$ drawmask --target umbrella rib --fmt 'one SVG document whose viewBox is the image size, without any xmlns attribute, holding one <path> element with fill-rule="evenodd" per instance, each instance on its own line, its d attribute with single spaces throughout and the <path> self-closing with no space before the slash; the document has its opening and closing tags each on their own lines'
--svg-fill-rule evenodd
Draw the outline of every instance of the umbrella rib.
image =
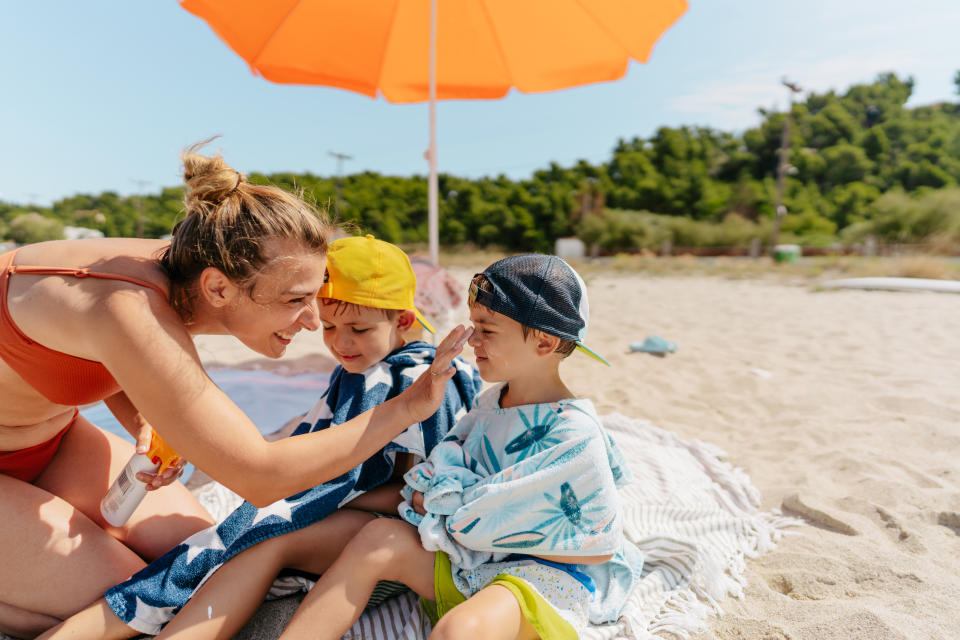
<svg viewBox="0 0 960 640">
<path fill-rule="evenodd" d="M 624 44 L 617 36 L 616 34 L 609 30 L 604 22 L 598 18 L 596 16 L 585 4 L 582 0 L 571 0 L 576 4 L 580 5 L 583 10 L 600 29 L 609 36 L 611 40 L 615 42 L 621 47 L 628 58 L 628 67 L 629 65 L 629 60 L 637 60 L 631 55 L 629 47 Z"/>
<path fill-rule="evenodd" d="M 276 35 L 280 28 L 287 20 L 290 16 L 299 6 L 304 0 L 297 0 L 291 7 L 280 21 L 274 27 L 270 35 L 252 58 L 251 65 L 255 66 L 260 54 L 266 49 Z"/>
<path fill-rule="evenodd" d="M 497 34 L 495 27 L 484 0 L 476 0 L 482 9 L 484 16 L 488 24 L 488 28 L 496 46 L 499 55 L 504 67 L 507 71 L 508 79 L 507 87 L 504 95 L 508 94 L 511 87 L 515 86 L 514 77 L 512 70 L 509 65 L 508 60 Z"/>
<path fill-rule="evenodd" d="M 393 12 L 390 21 L 390 27 L 388 31 L 388 35 L 384 46 L 376 76 L 375 92 L 378 87 L 382 96 L 383 79 L 382 76 L 392 37 L 393 37 L 395 24 L 397 17 L 399 4 L 400 0 L 395 0 L 393 7 Z"/>
</svg>

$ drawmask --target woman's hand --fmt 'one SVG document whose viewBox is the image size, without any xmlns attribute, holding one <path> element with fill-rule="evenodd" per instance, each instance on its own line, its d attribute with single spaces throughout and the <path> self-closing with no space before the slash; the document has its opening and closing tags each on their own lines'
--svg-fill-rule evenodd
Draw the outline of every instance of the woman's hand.
<svg viewBox="0 0 960 640">
<path fill-rule="evenodd" d="M 136 473 L 136 478 L 147 485 L 146 490 L 151 491 L 168 485 L 179 479 L 183 474 L 186 461 L 181 458 L 158 474 L 143 472 Z M 141 419 L 141 423 L 136 434 L 136 442 L 135 449 L 137 454 L 144 454 L 149 451 L 153 430 L 147 422 Z"/>
<path fill-rule="evenodd" d="M 440 406 L 446 393 L 446 384 L 456 373 L 456 368 L 450 365 L 452 361 L 462 350 L 473 331 L 472 327 L 468 329 L 459 324 L 444 339 L 437 348 L 434 360 L 430 367 L 398 397 L 404 401 L 410 424 L 422 422 L 434 414 Z"/>
<path fill-rule="evenodd" d="M 170 465 L 160 473 L 154 474 L 139 471 L 136 475 L 137 479 L 145 483 L 147 491 L 155 490 L 168 485 L 179 479 L 183 474 L 186 461 L 182 459 L 178 459 L 175 463 Z"/>
</svg>

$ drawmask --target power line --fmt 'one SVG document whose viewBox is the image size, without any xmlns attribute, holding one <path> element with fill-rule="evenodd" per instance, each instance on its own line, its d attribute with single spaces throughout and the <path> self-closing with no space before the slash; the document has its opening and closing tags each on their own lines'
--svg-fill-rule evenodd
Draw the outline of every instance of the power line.
<svg viewBox="0 0 960 640">
<path fill-rule="evenodd" d="M 790 167 L 787 161 L 794 94 L 802 92 L 801 87 L 796 83 L 790 82 L 784 77 L 781 81 L 782 85 L 789 89 L 789 100 L 783 128 L 778 162 L 776 191 L 775 217 L 771 237 L 770 251 L 773 251 L 779 239 L 781 223 L 787 212 L 783 199 L 785 184 L 785 177 Z"/>
<path fill-rule="evenodd" d="M 344 161 L 352 160 L 353 156 L 343 153 L 331 151 L 327 151 L 329 155 L 335 157 L 337 161 L 336 197 L 335 202 L 335 213 L 338 220 L 340 216 L 341 204 L 343 165 Z"/>
<path fill-rule="evenodd" d="M 138 192 L 135 203 L 137 214 L 136 237 L 141 238 L 143 237 L 145 223 L 143 211 L 143 189 L 152 183 L 152 181 L 146 180 L 130 179 L 130 181 L 138 186 Z"/>
</svg>

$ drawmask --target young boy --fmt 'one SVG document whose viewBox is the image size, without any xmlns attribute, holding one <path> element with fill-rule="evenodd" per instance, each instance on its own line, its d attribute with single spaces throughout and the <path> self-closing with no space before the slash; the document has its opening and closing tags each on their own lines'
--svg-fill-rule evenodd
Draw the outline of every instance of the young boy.
<svg viewBox="0 0 960 640">
<path fill-rule="evenodd" d="M 192 537 L 125 582 L 107 591 L 106 597 L 59 626 L 50 637 L 126 638 L 142 633 L 156 634 L 173 617 L 161 635 L 166 638 L 186 628 L 193 638 L 229 638 L 238 631 L 263 600 L 279 571 L 285 567 L 320 574 L 334 561 L 343 547 L 378 512 L 397 514 L 403 475 L 415 456 L 423 460 L 473 402 L 482 384 L 475 369 L 458 358 L 452 361 L 457 373 L 448 384 L 443 406 L 428 420 L 408 428 L 371 459 L 336 479 L 259 510 L 246 502 L 218 525 Z M 397 247 L 369 236 L 336 239 L 328 251 L 327 280 L 320 292 L 319 309 L 324 342 L 338 363 L 324 396 L 304 418 L 292 436 L 337 425 L 399 394 L 432 364 L 435 348 L 423 342 L 406 343 L 402 335 L 417 321 L 432 333 L 432 328 L 414 306 L 416 279 L 407 256 Z"/>
<path fill-rule="evenodd" d="M 595 356 L 582 344 L 589 314 L 584 283 L 567 263 L 553 256 L 525 255 L 500 260 L 475 277 L 470 287 L 470 315 L 475 330 L 468 343 L 473 347 L 481 377 L 497 384 L 480 395 L 472 409 L 426 459 L 406 474 L 405 502 L 399 511 L 408 522 L 384 519 L 368 521 L 309 593 L 281 638 L 339 638 L 357 619 L 378 579 L 401 580 L 424 598 L 439 618 L 433 633 L 438 638 L 577 638 L 588 624 L 615 621 L 640 576 L 642 557 L 622 536 L 621 512 L 617 487 L 627 481 L 622 455 L 602 428 L 590 401 L 575 397 L 559 377 L 559 363 L 577 347 Z"/>
</svg>

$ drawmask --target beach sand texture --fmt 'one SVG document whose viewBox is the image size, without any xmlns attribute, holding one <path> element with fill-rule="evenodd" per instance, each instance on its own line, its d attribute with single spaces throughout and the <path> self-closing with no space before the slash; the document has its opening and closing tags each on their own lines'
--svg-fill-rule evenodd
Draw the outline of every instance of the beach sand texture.
<svg viewBox="0 0 960 640">
<path fill-rule="evenodd" d="M 592 314 L 587 343 L 612 363 L 609 369 L 582 355 L 572 355 L 561 371 L 575 393 L 592 398 L 601 414 L 614 411 L 648 420 L 685 438 L 697 438 L 723 447 L 732 463 L 745 469 L 763 496 L 764 510 L 781 509 L 805 520 L 770 553 L 748 562 L 744 597 L 722 601 L 723 616 L 711 619 L 696 640 L 960 639 L 960 375 L 959 296 L 949 294 L 814 290 L 808 283 L 775 279 L 744 280 L 698 277 L 658 277 L 585 269 Z M 300 334 L 284 359 L 265 363 L 230 338 L 204 337 L 197 342 L 206 363 L 293 368 L 330 365 L 319 334 Z M 655 333 L 679 345 L 678 351 L 663 358 L 629 352 L 628 345 Z M 286 606 L 265 607 L 244 637 L 271 637 Z M 466 285 L 473 270 L 455 269 L 452 274 Z"/>
</svg>

